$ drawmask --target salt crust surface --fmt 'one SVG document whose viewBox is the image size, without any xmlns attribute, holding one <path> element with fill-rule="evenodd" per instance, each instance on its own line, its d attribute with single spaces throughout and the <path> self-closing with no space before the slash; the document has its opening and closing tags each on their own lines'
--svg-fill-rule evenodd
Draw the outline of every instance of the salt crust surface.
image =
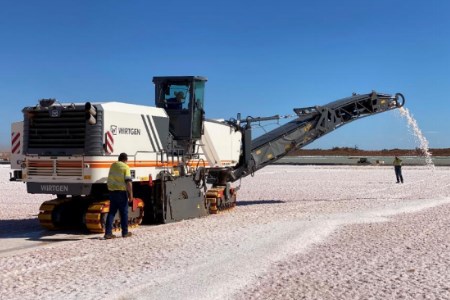
<svg viewBox="0 0 450 300">
<path fill-rule="evenodd" d="M 396 184 L 393 168 L 385 166 L 270 166 L 256 173 L 255 177 L 244 178 L 238 195 L 238 205 L 234 210 L 217 215 L 158 226 L 143 226 L 133 231 L 134 236 L 128 239 L 100 240 L 101 235 L 89 235 L 81 239 L 43 243 L 36 246 L 2 254 L 0 244 L 0 299 L 450 299 L 450 234 L 450 168 L 403 167 L 405 184 Z M 47 195 L 27 195 L 24 183 L 9 182 L 9 168 L 0 164 L 0 242 L 23 237 L 28 232 L 40 230 L 36 217 L 40 203 L 51 198 Z"/>
</svg>

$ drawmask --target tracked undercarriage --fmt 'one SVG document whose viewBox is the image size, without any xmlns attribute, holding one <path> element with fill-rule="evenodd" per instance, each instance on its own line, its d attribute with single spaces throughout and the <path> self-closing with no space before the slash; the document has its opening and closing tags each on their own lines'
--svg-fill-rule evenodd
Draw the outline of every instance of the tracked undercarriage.
<svg viewBox="0 0 450 300">
<path fill-rule="evenodd" d="M 86 229 L 90 232 L 95 233 L 101 233 L 105 231 L 105 227 L 106 217 L 109 212 L 110 205 L 109 200 L 97 201 L 88 198 L 80 197 L 55 199 L 44 202 L 40 207 L 38 217 L 40 223 L 44 228 L 52 230 L 69 229 L 75 228 L 82 229 Z M 144 203 L 140 198 L 135 198 L 128 211 L 128 222 L 130 229 L 139 226 L 142 222 L 144 214 Z M 120 217 L 117 213 L 113 223 L 113 231 L 120 231 Z"/>
<path fill-rule="evenodd" d="M 162 180 L 153 182 L 152 187 L 144 190 L 148 193 L 145 197 L 143 189 L 136 188 L 139 195 L 145 199 L 135 198 L 128 212 L 128 223 L 130 228 L 135 228 L 143 223 L 148 224 L 168 223 L 196 217 L 200 217 L 231 209 L 236 206 L 236 189 L 225 186 L 213 187 L 205 192 L 206 188 L 198 188 L 199 182 L 194 180 L 193 176 L 176 177 L 166 174 Z M 109 200 L 94 200 L 88 197 L 67 197 L 44 202 L 40 207 L 38 218 L 43 227 L 50 230 L 70 229 L 74 228 L 85 229 L 93 233 L 104 233 L 106 218 L 109 211 Z M 117 212 L 113 225 L 113 231 L 120 231 L 120 217 Z"/>
</svg>

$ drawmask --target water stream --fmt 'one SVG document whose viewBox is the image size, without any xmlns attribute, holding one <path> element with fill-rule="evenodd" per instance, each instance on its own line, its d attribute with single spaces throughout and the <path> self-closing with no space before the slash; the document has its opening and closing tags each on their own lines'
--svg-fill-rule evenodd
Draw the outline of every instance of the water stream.
<svg viewBox="0 0 450 300">
<path fill-rule="evenodd" d="M 434 165 L 431 152 L 429 150 L 429 143 L 428 141 L 423 134 L 418 125 L 417 122 L 407 108 L 402 107 L 400 108 L 399 109 L 400 115 L 406 119 L 408 124 L 408 127 L 412 132 L 415 138 L 416 142 L 420 145 L 420 149 L 421 149 L 425 157 L 425 162 L 428 167 L 434 169 Z"/>
</svg>

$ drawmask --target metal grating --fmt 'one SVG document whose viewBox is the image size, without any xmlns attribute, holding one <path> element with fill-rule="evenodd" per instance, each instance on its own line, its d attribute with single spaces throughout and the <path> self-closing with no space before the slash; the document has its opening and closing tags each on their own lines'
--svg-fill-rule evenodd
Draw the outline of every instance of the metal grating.
<svg viewBox="0 0 450 300">
<path fill-rule="evenodd" d="M 28 175 L 31 176 L 66 177 L 82 177 L 82 161 L 66 160 L 28 160 Z"/>
<path fill-rule="evenodd" d="M 63 110 L 60 117 L 51 117 L 48 111 L 36 111 L 28 112 L 28 148 L 43 148 L 47 149 L 68 148 L 83 148 L 85 141 L 86 122 L 84 110 Z"/>
<path fill-rule="evenodd" d="M 61 161 L 56 161 L 56 175 L 59 176 L 82 176 L 82 161 L 69 161 L 63 160 Z"/>
<path fill-rule="evenodd" d="M 28 175 L 31 176 L 53 176 L 54 170 L 54 164 L 52 160 L 36 160 L 38 161 L 29 160 L 27 165 L 28 169 Z"/>
</svg>

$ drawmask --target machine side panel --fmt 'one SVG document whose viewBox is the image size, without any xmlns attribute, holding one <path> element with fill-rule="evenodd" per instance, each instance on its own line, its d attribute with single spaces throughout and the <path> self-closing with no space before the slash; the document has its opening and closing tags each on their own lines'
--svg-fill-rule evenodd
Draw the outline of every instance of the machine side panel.
<svg viewBox="0 0 450 300">
<path fill-rule="evenodd" d="M 152 115 L 153 124 L 155 125 L 155 129 L 160 141 L 161 141 L 161 145 L 163 150 L 166 151 L 168 150 L 168 146 L 169 126 L 169 120 L 167 117 L 153 116 Z"/>
<path fill-rule="evenodd" d="M 240 155 L 242 139 L 242 134 L 240 131 L 236 131 L 234 127 L 223 122 L 211 120 L 206 120 L 204 123 L 204 133 L 201 142 L 203 153 L 206 157 L 210 166 L 234 166 L 238 163 Z"/>
<path fill-rule="evenodd" d="M 158 126 L 153 122 L 153 116 L 149 114 L 143 114 L 131 112 L 123 112 L 114 110 L 112 111 L 105 111 L 105 116 L 104 120 L 106 135 L 109 132 L 112 137 L 110 152 L 109 155 L 118 155 L 122 152 L 126 152 L 129 155 L 134 155 L 137 151 L 156 152 L 161 152 L 164 147 L 161 140 L 158 130 L 161 130 L 164 125 L 162 120 L 159 121 Z"/>
</svg>

